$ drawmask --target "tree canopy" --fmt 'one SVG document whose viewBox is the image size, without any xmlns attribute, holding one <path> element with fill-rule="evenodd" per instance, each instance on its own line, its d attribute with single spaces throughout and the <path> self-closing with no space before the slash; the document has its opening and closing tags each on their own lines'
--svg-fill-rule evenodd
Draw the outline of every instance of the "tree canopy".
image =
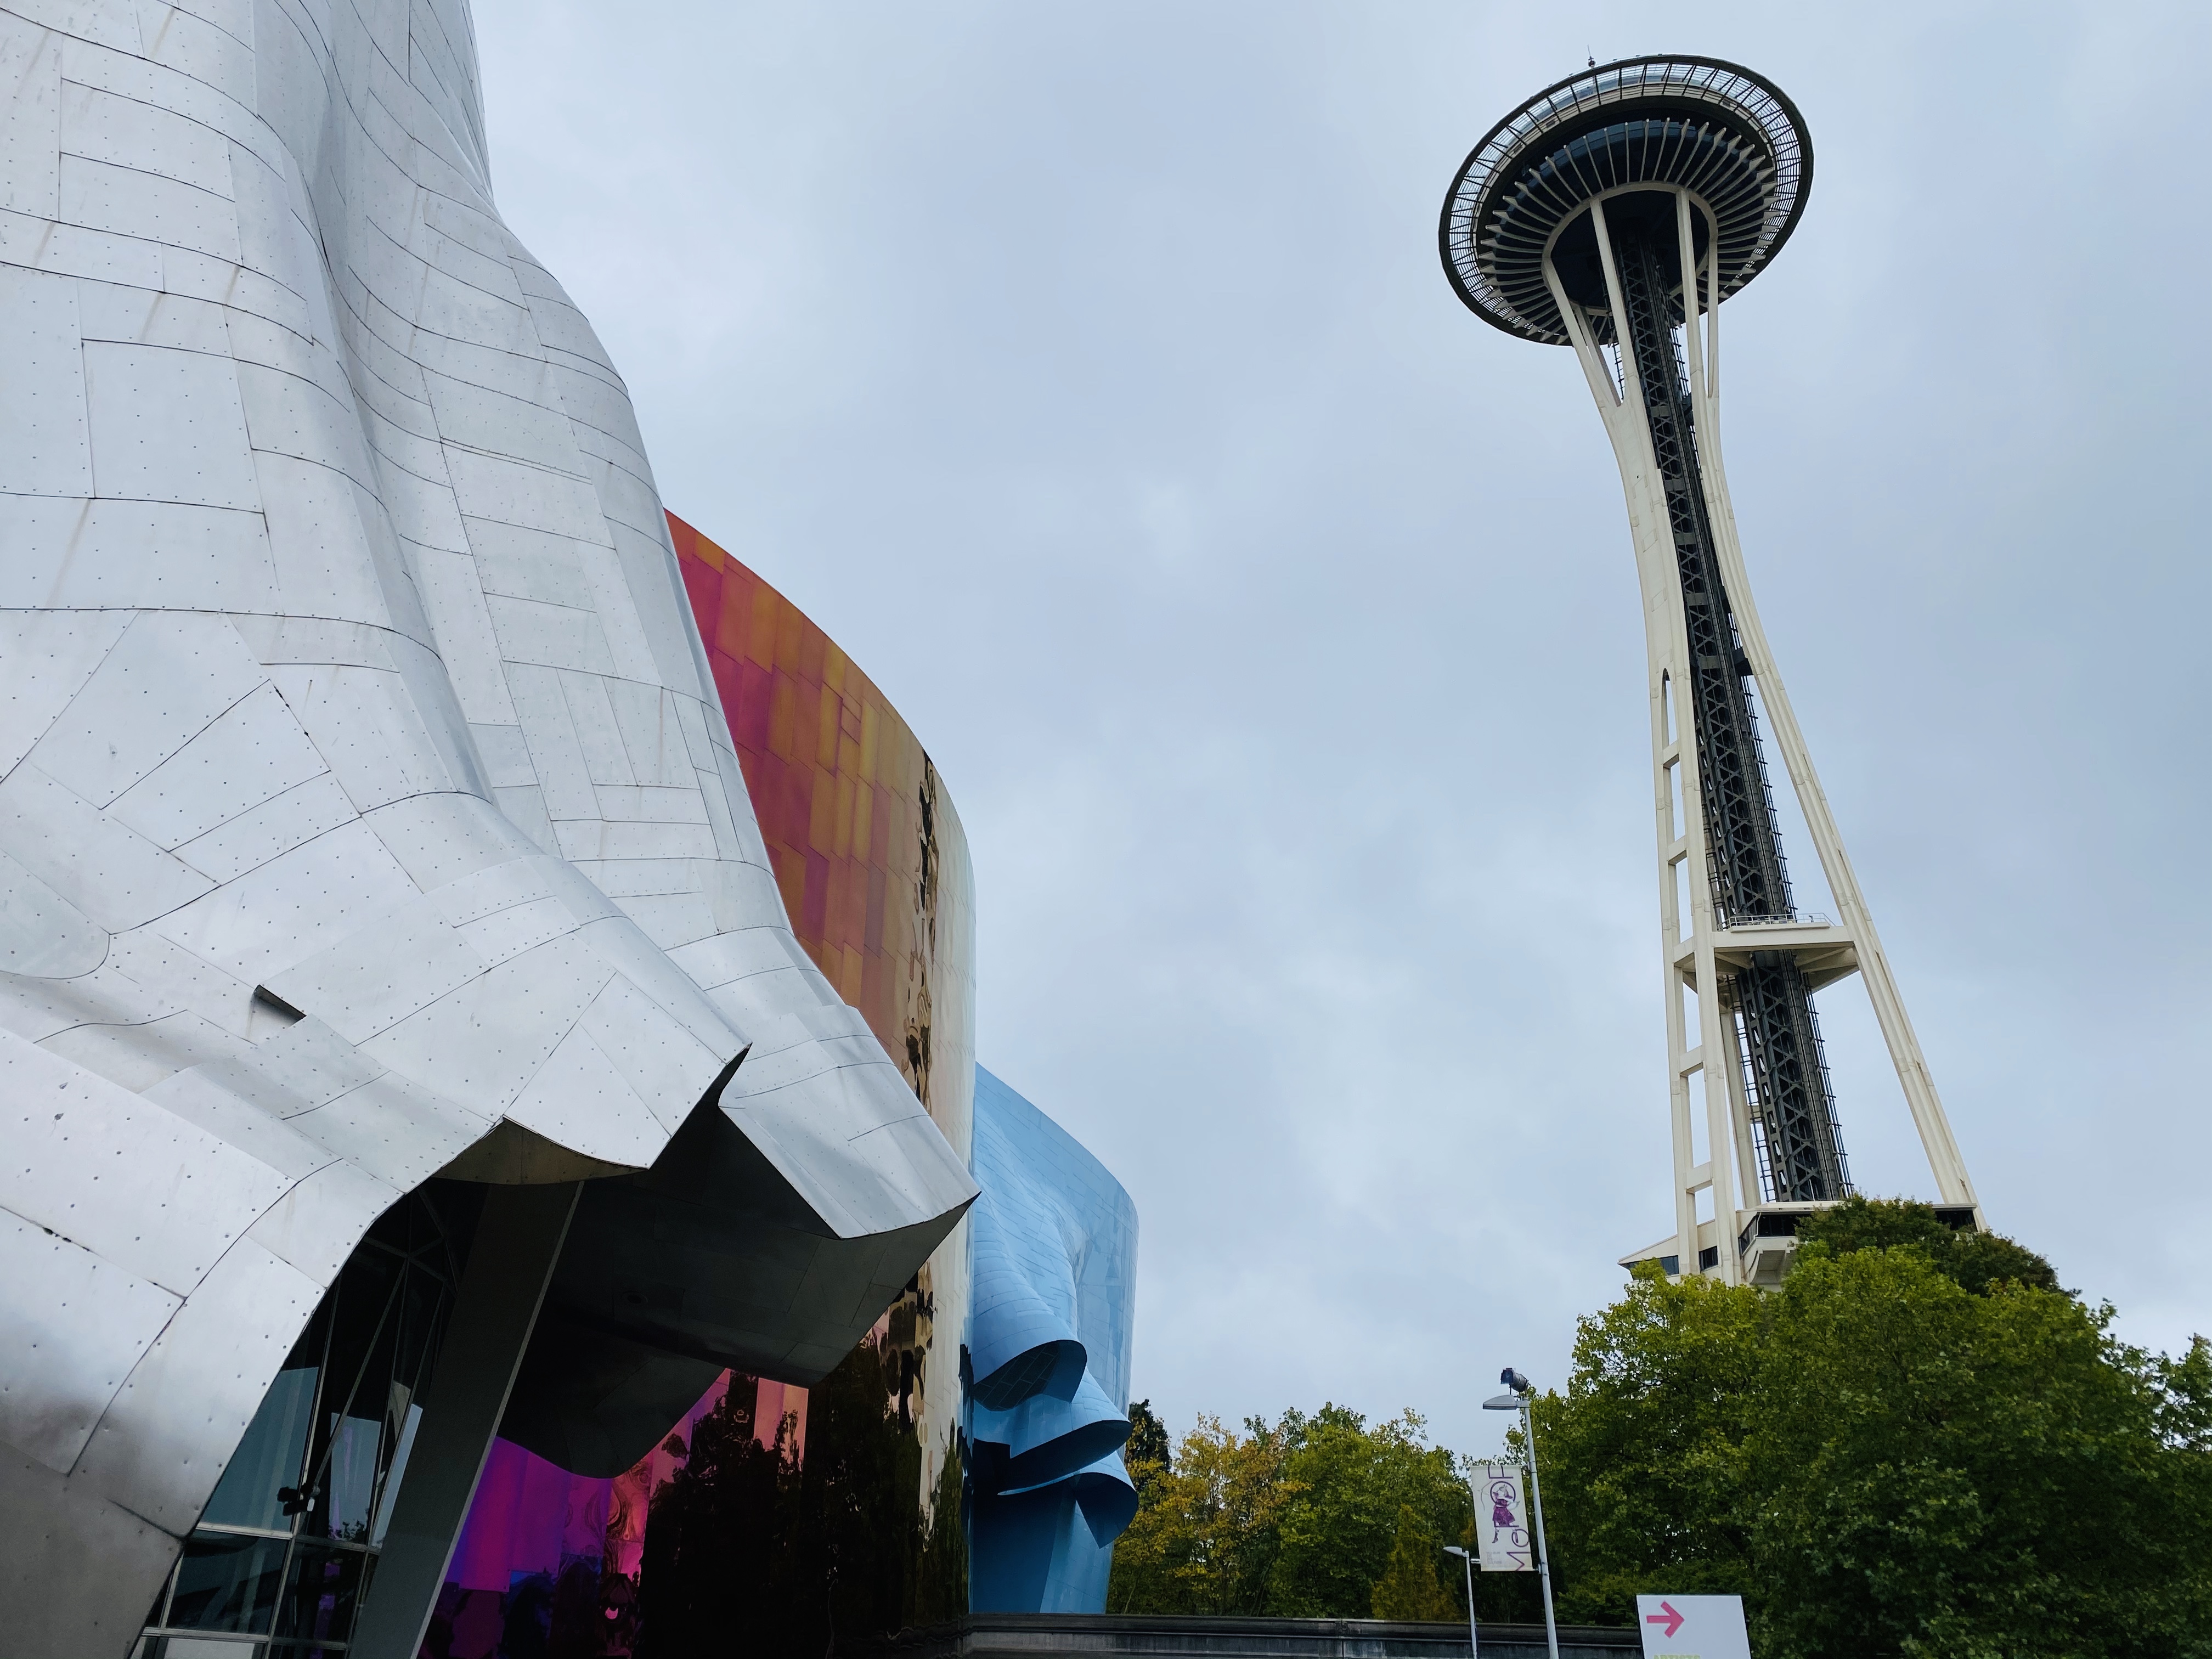
<svg viewBox="0 0 2212 1659">
<path fill-rule="evenodd" d="M 1580 1322 L 1569 1386 L 1537 1401 L 1534 1413 L 1559 1617 L 1566 1622 L 1632 1626 L 1638 1593 L 1741 1593 L 1761 1659 L 2212 1659 L 2212 1348 L 2200 1337 L 2178 1358 L 2144 1352 L 2114 1335 L 2112 1313 L 2061 1288 L 2048 1261 L 2010 1239 L 1950 1229 L 1924 1204 L 1855 1200 L 1807 1220 L 1790 1274 L 1772 1292 L 1642 1270 L 1617 1302 Z M 1465 1617 L 1464 1579 L 1442 1545 L 1469 1541 L 1472 1521 L 1463 1468 L 1411 1411 L 1378 1424 L 1333 1404 L 1231 1430 L 1206 1417 L 1173 1449 L 1147 1407 L 1142 1452 L 1131 1452 L 1141 1507 L 1117 1548 L 1109 1607 L 1115 1611 L 1443 1619 Z M 1540 1617 L 1533 1575 L 1477 1577 L 1479 1616 L 1525 1620 Z"/>
<path fill-rule="evenodd" d="M 1313 1413 L 1290 1410 L 1274 1423 L 1248 1419 L 1241 1432 L 1206 1416 L 1164 1457 L 1164 1436 L 1146 1442 L 1152 1455 L 1131 1455 L 1130 1472 L 1141 1493 L 1139 1514 L 1116 1546 L 1109 1606 L 1113 1611 L 1270 1614 L 1304 1617 L 1462 1617 L 1465 1604 L 1455 1577 L 1440 1574 L 1441 1543 L 1467 1538 L 1472 1514 L 1467 1489 L 1450 1452 L 1427 1443 L 1424 1421 L 1413 1412 L 1370 1425 L 1360 1413 L 1331 1404 Z M 1378 1599 L 1417 1611 L 1378 1614 Z"/>
<path fill-rule="evenodd" d="M 1905 1200 L 1871 1200 L 1854 1195 L 1832 1208 L 1807 1215 L 1797 1230 L 1801 1244 L 1819 1243 L 1832 1255 L 1873 1249 L 1912 1247 L 1922 1252 L 1935 1268 L 1970 1291 L 1980 1294 L 1999 1282 L 2009 1282 L 2063 1294 L 2052 1266 L 2040 1255 L 2000 1234 L 1947 1226 L 1929 1205 Z"/>
<path fill-rule="evenodd" d="M 1952 1659 L 2212 1654 L 2212 1352 L 2201 1339 L 2179 1360 L 2144 1353 L 2112 1336 L 2110 1308 L 2091 1308 L 2058 1288 L 2047 1261 L 2008 1239 L 1951 1232 L 1923 1206 L 1853 1201 L 1808 1224 L 1788 1279 L 1772 1293 L 1644 1272 L 1618 1303 L 1581 1322 L 1570 1388 L 1540 1401 L 1535 1414 L 1562 1618 L 1625 1623 L 1638 1591 L 1743 1594 L 1757 1650 L 1770 1659 L 1938 1655 Z"/>
<path fill-rule="evenodd" d="M 1462 1611 L 1439 1580 L 1437 1569 L 1440 1545 L 1434 1533 L 1410 1505 L 1401 1504 L 1394 1545 L 1385 1570 L 1371 1594 L 1372 1614 L 1377 1620 L 1438 1622 L 1460 1617 Z"/>
</svg>

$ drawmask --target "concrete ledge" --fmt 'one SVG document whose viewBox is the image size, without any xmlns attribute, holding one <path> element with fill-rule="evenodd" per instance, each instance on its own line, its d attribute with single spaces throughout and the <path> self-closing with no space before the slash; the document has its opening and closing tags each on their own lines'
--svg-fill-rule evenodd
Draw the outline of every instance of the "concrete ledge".
<svg viewBox="0 0 2212 1659">
<path fill-rule="evenodd" d="M 1470 1659 L 1465 1626 L 1371 1620 L 1181 1616 L 978 1613 L 955 1622 L 903 1632 L 870 1650 L 873 1659 L 1040 1659 L 1043 1656 L 1085 1656 L 1092 1659 Z M 1613 1659 L 1642 1651 L 1635 1630 L 1564 1626 L 1559 1631 L 1560 1659 Z M 1480 1659 L 1546 1659 L 1546 1638 L 1542 1626 L 1486 1625 L 1479 1627 Z"/>
</svg>

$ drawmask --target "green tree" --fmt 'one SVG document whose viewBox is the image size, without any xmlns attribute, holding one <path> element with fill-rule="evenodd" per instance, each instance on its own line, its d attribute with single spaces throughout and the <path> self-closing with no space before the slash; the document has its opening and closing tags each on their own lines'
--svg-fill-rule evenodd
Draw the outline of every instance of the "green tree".
<svg viewBox="0 0 2212 1659">
<path fill-rule="evenodd" d="M 2212 1650 L 2212 1498 L 2204 1453 L 2171 1444 L 2160 1430 L 2166 1403 L 2160 1369 L 2110 1338 L 2108 1315 L 2061 1295 L 2002 1282 L 1975 1296 L 1912 1247 L 1808 1259 L 1793 1271 L 1776 1305 L 1755 1425 L 1746 1447 L 1761 1575 L 1789 1593 L 1768 1595 L 1761 1623 L 1771 1651 L 1784 1655 L 1853 1651 L 2015 1659 L 2042 1656 L 2177 1654 Z"/>
<path fill-rule="evenodd" d="M 1438 1539 L 1470 1537 L 1470 1501 L 1450 1452 L 1426 1443 L 1425 1422 L 1410 1411 L 1371 1427 L 1355 1412 L 1330 1403 L 1312 1414 L 1292 1409 L 1274 1424 L 1249 1419 L 1241 1434 L 1206 1416 L 1168 1456 L 1164 1432 L 1141 1449 L 1133 1436 L 1128 1468 L 1140 1495 L 1137 1516 L 1116 1545 L 1108 1606 L 1115 1612 L 1255 1613 L 1313 1617 L 1369 1617 L 1401 1540 L 1407 1513 L 1428 1539 L 1429 1578 L 1433 1583 Z M 1464 1616 L 1457 1581 L 1422 1603 L 1443 1619 Z"/>
<path fill-rule="evenodd" d="M 1108 1605 L 1111 1611 L 1220 1614 L 1265 1613 L 1268 1569 L 1275 1553 L 1279 1517 L 1297 1489 L 1285 1477 L 1281 1436 L 1255 1419 L 1242 1437 L 1213 1418 L 1201 1415 L 1166 1468 L 1148 1462 L 1137 1515 L 1115 1545 Z"/>
<path fill-rule="evenodd" d="M 1401 1510 L 1410 1508 L 1432 1536 L 1463 1540 L 1468 1530 L 1470 1503 L 1450 1452 L 1426 1443 L 1425 1421 L 1410 1410 L 1370 1428 L 1360 1413 L 1330 1403 L 1311 1416 L 1294 1410 L 1285 1413 L 1275 1429 L 1285 1449 L 1285 1474 L 1295 1491 L 1282 1515 L 1279 1545 L 1269 1574 L 1267 1611 L 1284 1617 L 1369 1617 L 1375 1587 L 1385 1574 L 1399 1533 Z"/>
<path fill-rule="evenodd" d="M 2003 1282 L 2060 1292 L 2056 1273 L 2045 1257 L 2010 1239 L 1993 1233 L 1952 1228 L 1940 1220 L 1933 1206 L 1908 1200 L 1870 1200 L 1855 1194 L 1832 1208 L 1805 1217 L 1797 1231 L 1802 1246 L 1816 1243 L 1835 1256 L 1869 1249 L 1914 1248 L 1923 1252 L 1936 1268 L 1971 1292 L 1980 1294 Z"/>
<path fill-rule="evenodd" d="M 1386 1570 L 1371 1593 L 1372 1616 L 1379 1620 L 1415 1621 L 1443 1621 L 1462 1617 L 1462 1611 L 1440 1582 L 1437 1568 L 1441 1548 L 1436 1535 L 1410 1505 L 1400 1505 L 1396 1534 Z"/>
<path fill-rule="evenodd" d="M 1172 1462 L 1171 1443 L 1164 1425 L 1151 1408 L 1148 1399 L 1131 1402 L 1127 1410 L 1133 1430 L 1123 1453 L 1126 1469 L 1141 1497 L 1150 1482 L 1169 1470 Z"/>
<path fill-rule="evenodd" d="M 1654 1267 L 1643 1269 L 1620 1302 L 1580 1322 L 1569 1393 L 1540 1397 L 1534 1410 L 1557 1599 L 1562 1618 L 1604 1623 L 1621 1623 L 1638 1594 L 1661 1589 L 1694 1594 L 1754 1594 L 1756 1585 L 1744 1498 L 1743 1445 L 1751 1426 L 1767 1310 L 1760 1293 L 1696 1277 L 1670 1284 Z"/>
<path fill-rule="evenodd" d="M 2122 1659 L 2212 1655 L 2212 1353 L 2200 1340 L 2179 1358 L 2148 1356 L 2112 1337 L 2110 1315 L 2057 1290 L 2041 1258 L 2004 1240 L 2002 1251 L 1954 1235 L 1921 1206 L 1842 1206 L 1808 1232 L 1778 1292 L 1639 1275 L 1618 1304 L 1581 1322 L 1569 1389 L 1537 1403 L 1559 1608 L 1566 1618 L 1626 1623 L 1636 1592 L 1731 1590 L 1746 1595 L 1757 1650 L 1767 1658 L 1953 1659 Z"/>
</svg>

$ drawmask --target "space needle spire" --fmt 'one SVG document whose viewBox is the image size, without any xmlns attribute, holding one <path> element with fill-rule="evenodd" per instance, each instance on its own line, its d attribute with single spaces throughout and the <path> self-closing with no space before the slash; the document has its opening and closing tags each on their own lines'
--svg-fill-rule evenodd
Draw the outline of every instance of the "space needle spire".
<svg viewBox="0 0 2212 1659">
<path fill-rule="evenodd" d="M 1485 321 L 1524 339 L 1572 347 L 1587 379 L 1622 472 L 1646 622 L 1672 1139 L 1674 1234 L 1633 1256 L 1735 1283 L 1778 1280 L 1800 1217 L 1849 1194 L 1850 1179 L 1813 994 L 1855 971 L 1863 981 L 1932 1170 L 1946 1220 L 1978 1226 L 1977 1198 L 1789 701 L 1752 598 L 1722 460 L 1718 415 L 1721 304 L 1761 270 L 1790 234 L 1804 207 L 1814 161 L 1802 117 L 1784 94 L 1747 70 L 1714 59 L 1670 56 L 1595 65 L 1533 97 L 1492 128 L 1461 167 L 1445 199 L 1439 230 L 1444 269 L 1460 298 Z M 1796 908 L 1766 763 L 1761 725 L 1777 747 L 1839 915 L 1815 916 Z"/>
</svg>

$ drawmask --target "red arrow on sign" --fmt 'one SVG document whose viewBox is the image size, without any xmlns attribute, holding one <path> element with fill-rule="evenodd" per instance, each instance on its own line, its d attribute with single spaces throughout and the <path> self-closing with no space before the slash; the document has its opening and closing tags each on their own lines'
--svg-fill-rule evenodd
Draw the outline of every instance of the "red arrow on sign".
<svg viewBox="0 0 2212 1659">
<path fill-rule="evenodd" d="M 1646 1615 L 1646 1622 L 1665 1625 L 1664 1636 L 1671 1640 L 1685 1621 L 1685 1616 L 1672 1607 L 1671 1603 L 1662 1601 L 1660 1613 Z"/>
</svg>

